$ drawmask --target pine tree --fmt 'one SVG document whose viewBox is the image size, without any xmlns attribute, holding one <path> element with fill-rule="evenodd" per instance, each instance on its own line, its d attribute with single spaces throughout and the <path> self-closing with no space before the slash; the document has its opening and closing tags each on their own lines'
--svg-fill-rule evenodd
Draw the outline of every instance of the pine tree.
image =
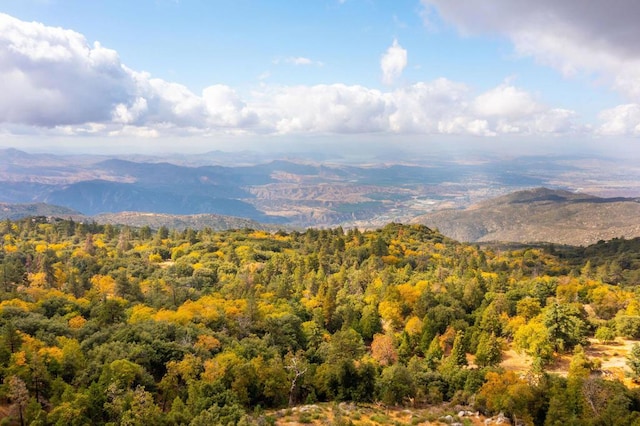
<svg viewBox="0 0 640 426">
<path fill-rule="evenodd" d="M 480 367 L 497 365 L 502 359 L 501 345 L 499 340 L 494 333 L 489 334 L 487 333 L 482 333 L 479 339 L 478 346 L 476 352 L 476 364 Z"/>
</svg>

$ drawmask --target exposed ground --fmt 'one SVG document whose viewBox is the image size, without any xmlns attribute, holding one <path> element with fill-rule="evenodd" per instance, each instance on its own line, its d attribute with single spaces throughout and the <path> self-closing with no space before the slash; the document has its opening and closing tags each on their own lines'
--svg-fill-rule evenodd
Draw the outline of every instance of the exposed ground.
<svg viewBox="0 0 640 426">
<path fill-rule="evenodd" d="M 598 373 L 607 378 L 614 378 L 623 381 L 626 385 L 632 387 L 637 385 L 627 376 L 631 371 L 626 363 L 626 359 L 632 348 L 638 341 L 618 338 L 614 342 L 602 343 L 595 339 L 591 338 L 588 345 L 585 346 L 585 353 L 589 359 L 598 360 L 602 363 Z M 499 365 L 506 370 L 525 372 L 531 368 L 531 357 L 530 357 L 511 348 L 503 353 L 503 362 Z M 565 354 L 556 357 L 555 361 L 545 369 L 549 372 L 563 376 L 567 375 L 571 359 L 571 354 Z"/>
<path fill-rule="evenodd" d="M 276 425 L 285 426 L 301 425 L 305 424 L 312 425 L 336 425 L 343 424 L 364 425 L 442 425 L 457 422 L 467 425 L 484 425 L 487 418 L 476 412 L 468 411 L 460 407 L 449 409 L 439 406 L 423 408 L 388 408 L 370 404 L 322 403 L 295 407 L 274 412 L 271 417 L 276 418 Z"/>
</svg>

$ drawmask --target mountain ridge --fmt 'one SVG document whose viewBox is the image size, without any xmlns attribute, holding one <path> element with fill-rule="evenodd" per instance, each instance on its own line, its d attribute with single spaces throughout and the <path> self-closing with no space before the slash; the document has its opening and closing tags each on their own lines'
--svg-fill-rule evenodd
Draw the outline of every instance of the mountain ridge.
<svg viewBox="0 0 640 426">
<path fill-rule="evenodd" d="M 606 198 L 563 190 L 555 190 L 547 188 L 537 188 L 517 192 L 478 203 L 461 210 L 443 210 L 416 217 L 412 222 L 438 228 L 443 234 L 460 241 L 469 242 L 490 242 L 495 241 L 529 243 L 544 242 L 582 246 L 618 237 L 632 238 L 640 236 L 640 203 L 638 199 L 619 197 Z"/>
</svg>

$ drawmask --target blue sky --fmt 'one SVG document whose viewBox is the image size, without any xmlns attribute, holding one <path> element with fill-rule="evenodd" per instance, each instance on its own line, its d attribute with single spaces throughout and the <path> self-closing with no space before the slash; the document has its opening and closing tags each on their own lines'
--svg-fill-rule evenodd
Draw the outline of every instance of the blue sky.
<svg viewBox="0 0 640 426">
<path fill-rule="evenodd" d="M 342 0 L 268 1 L 246 0 L 20 0 L 0 0 L 0 139 L 0 145 L 20 147 L 154 151 L 180 146 L 191 151 L 218 149 L 311 141 L 418 140 L 425 144 L 438 140 L 490 144 L 497 142 L 541 146 L 564 144 L 606 146 L 613 141 L 634 148 L 640 135 L 640 37 L 640 6 L 634 0 L 621 0 L 612 5 L 596 0 L 537 1 L 491 0 Z"/>
</svg>

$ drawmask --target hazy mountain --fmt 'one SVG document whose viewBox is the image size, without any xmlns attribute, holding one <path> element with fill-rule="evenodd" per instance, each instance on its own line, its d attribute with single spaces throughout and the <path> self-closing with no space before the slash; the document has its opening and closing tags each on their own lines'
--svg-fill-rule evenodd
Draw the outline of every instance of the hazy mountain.
<svg viewBox="0 0 640 426">
<path fill-rule="evenodd" d="M 519 242 L 547 242 L 576 245 L 585 245 L 617 237 L 631 238 L 640 236 L 640 200 L 633 198 L 603 198 L 585 194 L 541 188 L 521 191 L 475 204 L 463 210 L 444 210 L 417 217 L 414 222 L 437 228 L 445 235 L 461 241 L 476 242 L 502 241 Z"/>
<path fill-rule="evenodd" d="M 5 219 L 15 220 L 30 216 L 50 216 L 63 218 L 76 217 L 82 216 L 79 212 L 68 208 L 44 203 L 11 204 L 11 203 L 0 203 L 0 219 L 4 220 Z"/>
<path fill-rule="evenodd" d="M 232 161 L 233 153 L 209 152 L 201 155 L 149 156 L 139 155 L 117 156 L 32 154 L 13 149 L 0 150 L 0 202 L 13 203 L 44 202 L 63 206 L 89 215 L 130 211 L 185 215 L 208 214 L 242 217 L 264 223 L 275 223 L 298 227 L 345 227 L 376 228 L 391 222 L 409 222 L 418 216 L 444 209 L 459 209 L 507 193 L 536 186 L 576 189 L 581 188 L 600 196 L 640 194 L 640 170 L 623 164 L 563 156 L 549 157 L 541 156 L 513 157 L 442 155 L 421 156 L 410 161 L 391 154 L 381 162 L 373 164 L 316 161 L 314 157 L 291 160 L 287 157 L 261 156 L 257 153 L 241 152 L 237 162 Z M 472 237 L 481 238 L 488 232 L 475 230 Z"/>
</svg>

